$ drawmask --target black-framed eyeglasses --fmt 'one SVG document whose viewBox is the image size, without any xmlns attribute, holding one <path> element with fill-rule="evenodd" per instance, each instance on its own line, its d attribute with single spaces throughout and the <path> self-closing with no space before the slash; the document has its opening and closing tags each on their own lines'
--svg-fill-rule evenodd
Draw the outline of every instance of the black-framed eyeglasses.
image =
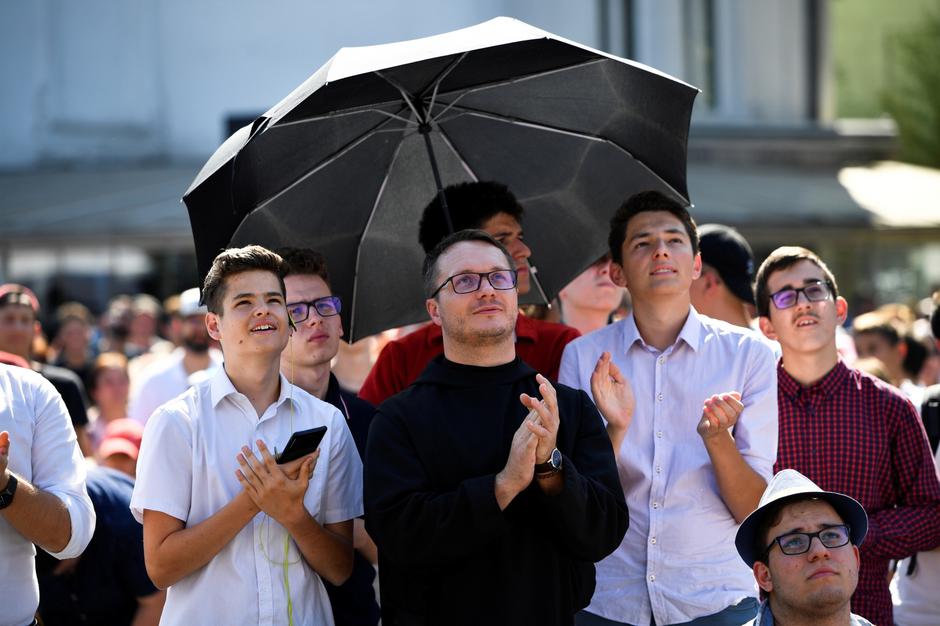
<svg viewBox="0 0 940 626">
<path fill-rule="evenodd" d="M 790 308 L 796 305 L 798 301 L 800 293 L 804 294 L 807 300 L 811 302 L 823 301 L 830 297 L 834 291 L 832 285 L 827 281 L 816 281 L 797 288 L 787 287 L 776 292 L 770 295 L 771 300 L 777 309 L 785 309 Z"/>
<path fill-rule="evenodd" d="M 517 282 L 517 271 L 508 269 L 485 272 L 469 272 L 457 274 L 448 278 L 431 294 L 431 298 L 435 297 L 448 283 L 452 283 L 453 291 L 458 294 L 465 294 L 474 292 L 480 289 L 484 277 L 495 290 L 508 290 L 514 288 Z"/>
<path fill-rule="evenodd" d="M 815 533 L 794 532 L 781 535 L 772 540 L 765 550 L 766 555 L 776 542 L 784 555 L 798 555 L 808 552 L 814 537 L 818 538 L 825 548 L 839 548 L 849 543 L 851 529 L 848 524 L 841 524 L 827 527 Z"/>
<path fill-rule="evenodd" d="M 338 315 L 342 309 L 341 299 L 337 296 L 326 296 L 310 301 L 304 301 L 291 303 L 287 304 L 287 311 L 294 323 L 299 323 L 304 321 L 309 318 L 311 306 L 322 317 L 328 317 Z"/>
</svg>

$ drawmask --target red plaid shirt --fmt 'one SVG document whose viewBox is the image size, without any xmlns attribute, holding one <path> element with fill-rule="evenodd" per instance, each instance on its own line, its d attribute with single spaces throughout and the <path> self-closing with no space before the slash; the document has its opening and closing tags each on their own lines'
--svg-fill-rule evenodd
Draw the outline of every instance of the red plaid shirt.
<svg viewBox="0 0 940 626">
<path fill-rule="evenodd" d="M 940 486 L 922 423 L 913 406 L 899 390 L 840 362 L 820 380 L 805 388 L 783 370 L 782 360 L 778 365 L 779 444 L 775 472 L 787 468 L 797 469 L 824 489 L 850 495 L 862 504 L 869 516 L 869 531 L 861 547 L 861 563 L 858 586 L 852 600 L 852 611 L 880 626 L 892 625 L 892 603 L 886 579 L 889 559 L 899 559 L 940 545 Z"/>
</svg>

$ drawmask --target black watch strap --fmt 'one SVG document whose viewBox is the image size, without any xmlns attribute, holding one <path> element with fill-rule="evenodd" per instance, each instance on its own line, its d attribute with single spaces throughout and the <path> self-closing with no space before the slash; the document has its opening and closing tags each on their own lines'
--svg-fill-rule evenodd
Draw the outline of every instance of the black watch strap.
<svg viewBox="0 0 940 626">
<path fill-rule="evenodd" d="M 6 486 L 0 493 L 0 510 L 4 509 L 9 506 L 12 502 L 18 483 L 17 479 L 13 473 L 8 473 L 8 481 Z"/>
<path fill-rule="evenodd" d="M 534 468 L 534 471 L 536 478 L 543 478 L 551 476 L 561 471 L 562 461 L 562 456 L 560 452 L 557 448 L 554 448 L 547 462 L 536 464 Z"/>
</svg>

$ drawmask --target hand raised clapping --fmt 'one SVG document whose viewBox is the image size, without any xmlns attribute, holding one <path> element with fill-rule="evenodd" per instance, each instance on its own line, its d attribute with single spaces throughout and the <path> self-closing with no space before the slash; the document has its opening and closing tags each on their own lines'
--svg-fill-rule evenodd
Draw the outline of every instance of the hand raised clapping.
<svg viewBox="0 0 940 626">
<path fill-rule="evenodd" d="M 736 391 L 713 395 L 704 402 L 702 417 L 697 426 L 697 432 L 703 439 L 708 440 L 728 431 L 733 428 L 743 410 L 744 406 L 741 400 L 741 394 Z"/>
</svg>

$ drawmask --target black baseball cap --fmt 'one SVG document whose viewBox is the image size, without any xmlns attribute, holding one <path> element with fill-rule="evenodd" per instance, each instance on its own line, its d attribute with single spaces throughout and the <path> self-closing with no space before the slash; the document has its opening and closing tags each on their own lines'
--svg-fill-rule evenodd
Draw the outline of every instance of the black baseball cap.
<svg viewBox="0 0 940 626">
<path fill-rule="evenodd" d="M 750 246 L 740 233 L 732 227 L 720 224 L 705 224 L 698 227 L 699 245 L 702 261 L 716 270 L 731 292 L 739 299 L 749 304 L 755 304 L 753 287 L 754 271 L 754 258 Z"/>
</svg>

